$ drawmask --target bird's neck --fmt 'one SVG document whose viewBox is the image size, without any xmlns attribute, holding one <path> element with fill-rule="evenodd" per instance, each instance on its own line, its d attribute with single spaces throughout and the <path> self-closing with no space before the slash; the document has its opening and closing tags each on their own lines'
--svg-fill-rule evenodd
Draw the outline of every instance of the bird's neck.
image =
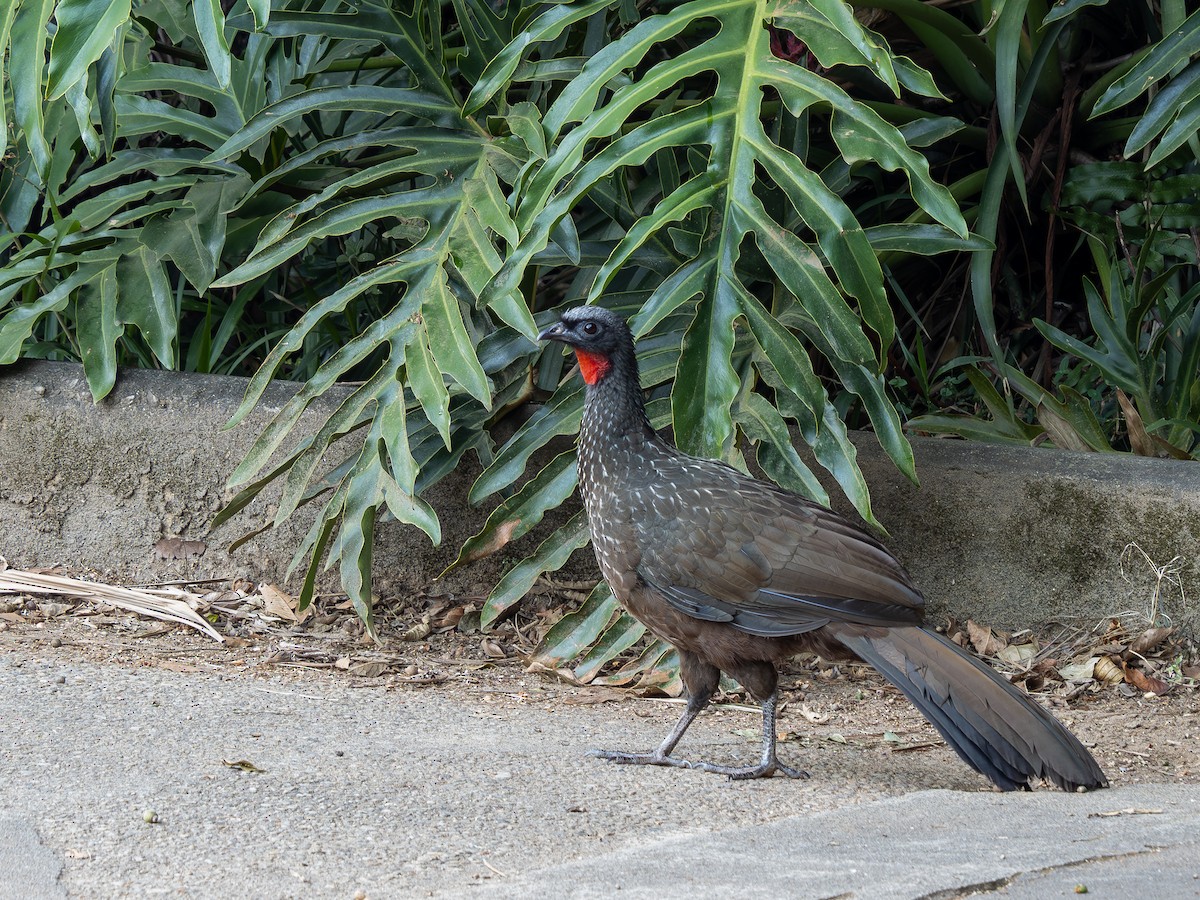
<svg viewBox="0 0 1200 900">
<path fill-rule="evenodd" d="M 586 387 L 585 406 L 581 434 L 586 433 L 590 440 L 607 443 L 654 435 L 647 416 L 643 395 L 636 377 L 632 379 L 618 378 L 610 376 Z"/>
<path fill-rule="evenodd" d="M 601 378 L 586 387 L 584 413 L 579 435 L 580 482 L 596 480 L 606 481 L 620 477 L 630 467 L 636 467 L 640 458 L 640 450 L 655 434 L 648 420 L 636 365 L 631 352 L 628 359 L 613 359 L 611 369 Z"/>
</svg>

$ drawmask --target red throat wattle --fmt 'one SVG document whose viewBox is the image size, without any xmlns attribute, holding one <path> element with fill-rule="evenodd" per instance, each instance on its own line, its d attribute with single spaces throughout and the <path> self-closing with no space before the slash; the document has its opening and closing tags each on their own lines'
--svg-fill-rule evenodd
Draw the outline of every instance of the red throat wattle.
<svg viewBox="0 0 1200 900">
<path fill-rule="evenodd" d="M 608 356 L 577 349 L 575 351 L 583 378 L 588 385 L 595 385 L 611 370 L 611 362 Z"/>
</svg>

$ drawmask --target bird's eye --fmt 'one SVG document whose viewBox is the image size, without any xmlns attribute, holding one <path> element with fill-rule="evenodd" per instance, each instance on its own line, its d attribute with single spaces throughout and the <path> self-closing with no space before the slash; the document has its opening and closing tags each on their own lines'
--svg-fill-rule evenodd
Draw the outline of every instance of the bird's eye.
<svg viewBox="0 0 1200 900">
<path fill-rule="evenodd" d="M 583 323 L 582 328 L 583 332 L 588 335 L 594 335 L 598 332 L 599 328 L 597 324 L 591 321 Z"/>
</svg>

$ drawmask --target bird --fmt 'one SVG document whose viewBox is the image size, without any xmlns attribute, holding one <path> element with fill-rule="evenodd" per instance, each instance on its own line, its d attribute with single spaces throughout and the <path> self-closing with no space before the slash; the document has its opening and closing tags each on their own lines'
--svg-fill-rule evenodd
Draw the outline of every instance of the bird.
<svg viewBox="0 0 1200 900">
<path fill-rule="evenodd" d="M 1106 777 L 1088 750 L 1057 719 L 984 663 L 923 624 L 924 598 L 901 563 L 875 538 L 828 508 L 718 461 L 686 455 L 654 431 L 647 416 L 632 333 L 622 316 L 598 304 L 571 307 L 538 335 L 540 341 L 559 342 L 574 351 L 585 386 L 584 410 L 577 441 L 579 488 L 599 569 L 621 605 L 653 633 L 675 647 L 687 700 L 682 716 L 656 750 L 642 752 L 595 750 L 591 754 L 620 764 L 669 766 L 702 770 L 740 780 L 771 776 L 808 777 L 806 772 L 781 763 L 775 750 L 779 663 L 800 652 L 809 650 L 829 659 L 858 657 L 871 665 L 905 695 L 968 765 L 1004 790 L 1026 789 L 1044 779 L 1068 791 L 1107 787 Z M 738 681 L 761 706 L 763 731 L 759 761 L 741 767 L 674 756 L 679 740 L 716 693 L 722 671 Z"/>
</svg>

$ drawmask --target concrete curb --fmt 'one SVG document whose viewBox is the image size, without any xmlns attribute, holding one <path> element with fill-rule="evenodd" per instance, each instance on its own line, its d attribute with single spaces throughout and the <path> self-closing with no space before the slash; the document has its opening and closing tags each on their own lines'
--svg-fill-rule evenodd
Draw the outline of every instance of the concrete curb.
<svg viewBox="0 0 1200 900">
<path fill-rule="evenodd" d="M 270 498 L 255 503 L 241 520 L 209 538 L 206 525 L 227 494 L 222 485 L 260 429 L 297 388 L 290 384 L 274 384 L 247 423 L 232 432 L 220 430 L 245 392 L 246 379 L 124 370 L 111 397 L 94 405 L 79 365 L 28 361 L 0 372 L 0 553 L 14 566 L 60 565 L 126 581 L 243 576 L 279 581 L 309 523 L 303 510 L 283 527 L 255 538 L 232 556 L 225 549 L 230 540 L 270 514 Z M 1178 579 L 1186 597 L 1200 597 L 1200 469 L 1194 463 L 920 439 L 913 441 L 922 488 L 916 489 L 897 473 L 869 434 L 856 439 L 878 517 L 890 531 L 888 542 L 929 596 L 933 617 L 949 613 L 1004 625 L 1029 625 L 1054 619 L 1087 620 L 1150 607 L 1156 583 L 1150 563 L 1125 547 L 1136 543 L 1158 567 L 1178 557 Z M 427 497 L 441 515 L 445 541 L 436 549 L 417 530 L 382 525 L 375 552 L 376 590 L 384 596 L 425 590 L 483 520 L 486 510 L 467 510 L 466 492 L 479 469 L 468 459 Z M 508 563 L 536 547 L 536 532 L 512 551 L 453 574 L 441 590 L 483 592 Z M 154 549 L 161 537 L 205 542 L 204 555 L 170 560 Z M 1162 585 L 1162 603 L 1173 619 L 1195 627 L 1198 612 L 1181 604 L 1178 588 Z M 303 421 L 310 429 L 328 414 L 341 396 L 334 392 L 315 403 Z M 589 556 L 581 555 L 580 566 L 595 573 Z"/>
</svg>

